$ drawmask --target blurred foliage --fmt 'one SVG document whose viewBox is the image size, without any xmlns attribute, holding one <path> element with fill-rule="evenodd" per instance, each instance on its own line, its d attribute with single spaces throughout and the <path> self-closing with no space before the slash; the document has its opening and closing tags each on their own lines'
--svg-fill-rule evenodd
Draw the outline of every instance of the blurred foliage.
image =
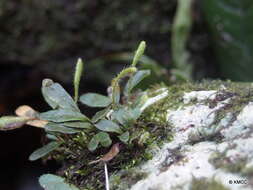
<svg viewBox="0 0 253 190">
<path fill-rule="evenodd" d="M 121 0 L 117 1 L 101 0 L 85 1 L 76 0 L 72 1 L 28 0 L 1 0 L 0 5 L 0 38 L 1 42 L 0 47 L 0 53 L 1 63 L 37 64 L 50 74 L 55 75 L 65 81 L 70 81 L 70 75 L 65 74 L 74 67 L 74 63 L 77 57 L 82 57 L 87 61 L 109 53 L 129 51 L 135 47 L 140 39 L 147 39 L 147 43 L 153 48 L 148 50 L 148 54 L 160 61 L 168 58 L 168 36 L 170 36 L 171 24 L 171 19 L 174 14 L 176 0 L 165 1 L 167 0 L 133 1 Z M 163 56 L 159 55 L 155 56 L 157 52 L 166 52 Z"/>
<path fill-rule="evenodd" d="M 173 63 L 174 67 L 172 71 L 176 78 L 182 80 L 191 80 L 193 76 L 192 75 L 192 66 L 189 62 L 189 54 L 186 48 L 187 43 L 191 29 L 193 20 L 192 13 L 193 1 L 191 0 L 186 1 L 184 0 L 178 0 L 178 4 L 177 9 L 172 28 L 172 39 L 171 46 Z"/>
<path fill-rule="evenodd" d="M 0 38 L 1 42 L 0 47 L 0 64 L 6 64 L 10 65 L 23 64 L 31 65 L 49 77 L 60 80 L 68 84 L 72 79 L 68 72 L 74 69 L 75 60 L 81 56 L 86 63 L 87 70 L 94 70 L 86 74 L 86 81 L 91 78 L 97 82 L 104 85 L 108 85 L 112 77 L 123 68 L 124 64 L 129 61 L 120 61 L 112 57 L 115 55 L 124 55 L 131 56 L 133 52 L 131 52 L 140 40 L 145 40 L 149 46 L 146 52 L 146 57 L 142 59 L 145 64 L 149 61 L 155 62 L 165 67 L 155 74 L 164 73 L 153 80 L 159 81 L 164 78 L 165 71 L 172 67 L 171 40 L 172 24 L 176 9 L 177 1 L 173 0 L 128 1 L 124 0 L 113 1 L 105 0 L 92 0 L 55 1 L 45 0 L 41 1 L 35 0 L 11 0 L 13 1 L 2 0 L 0 3 Z M 195 0 L 192 17 L 194 26 L 186 48 L 191 55 L 189 62 L 195 65 L 194 74 L 194 78 L 204 78 L 206 69 L 209 74 L 212 69 L 213 65 L 206 66 L 206 63 L 213 61 L 209 59 L 209 39 L 205 27 L 203 27 L 203 18 L 200 13 L 199 4 Z M 111 57 L 115 60 L 112 64 Z"/>
<path fill-rule="evenodd" d="M 251 0 L 237 1 L 239 0 L 204 0 L 203 5 L 204 13 L 211 30 L 214 44 L 214 48 L 220 67 L 223 76 L 230 79 L 238 81 L 252 81 L 253 79 L 252 71 L 253 67 L 253 53 L 252 55 L 253 47 L 253 39 L 252 35 L 253 31 L 253 26 L 252 22 L 253 18 L 253 1 Z"/>
</svg>

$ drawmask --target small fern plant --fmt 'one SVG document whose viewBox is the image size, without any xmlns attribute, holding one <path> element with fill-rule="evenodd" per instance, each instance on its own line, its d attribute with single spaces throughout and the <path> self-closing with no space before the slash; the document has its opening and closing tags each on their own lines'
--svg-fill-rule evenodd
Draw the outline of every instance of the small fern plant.
<svg viewBox="0 0 253 190">
<path fill-rule="evenodd" d="M 32 126 L 39 127 L 45 130 L 47 138 L 51 141 L 49 143 L 35 151 L 30 155 L 29 160 L 33 161 L 43 157 L 56 150 L 66 143 L 62 137 L 62 134 L 67 135 L 82 133 L 87 137 L 87 143 L 83 146 L 92 152 L 99 148 L 106 148 L 111 147 L 110 151 L 98 160 L 92 161 L 90 165 L 101 161 L 105 163 L 115 157 L 119 152 L 119 143 L 131 144 L 136 137 L 134 134 L 133 126 L 146 107 L 145 104 L 148 98 L 147 93 L 143 92 L 139 93 L 137 98 L 133 98 L 134 93 L 132 93 L 137 85 L 146 77 L 150 74 L 150 70 L 139 70 L 136 66 L 144 52 L 146 44 L 143 40 L 136 51 L 131 65 L 123 69 L 112 81 L 108 91 L 108 96 L 95 93 L 88 93 L 84 94 L 79 97 L 79 85 L 83 70 L 83 63 L 81 59 L 77 61 L 73 84 L 74 86 L 74 94 L 73 99 L 60 84 L 50 79 L 44 79 L 42 82 L 42 94 L 45 100 L 52 109 L 41 113 L 26 105 L 18 107 L 15 112 L 17 116 L 4 116 L 0 118 L 0 130 L 4 131 L 19 128 L 26 124 Z M 75 190 L 78 188 L 65 182 L 64 178 L 50 174 L 46 174 L 40 177 L 39 181 L 43 188 L 50 190 L 62 189 Z M 89 118 L 81 112 L 78 106 L 78 100 L 87 106 L 91 107 L 102 108 L 93 117 Z M 122 82 L 124 78 L 128 79 L 124 87 L 121 86 Z"/>
</svg>

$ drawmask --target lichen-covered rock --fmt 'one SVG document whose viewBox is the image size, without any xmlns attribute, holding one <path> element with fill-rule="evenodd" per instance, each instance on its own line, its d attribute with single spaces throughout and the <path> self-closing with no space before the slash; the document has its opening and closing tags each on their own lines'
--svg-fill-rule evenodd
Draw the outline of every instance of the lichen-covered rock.
<svg viewBox="0 0 253 190">
<path fill-rule="evenodd" d="M 157 109 L 163 110 L 166 114 L 166 122 L 172 127 L 173 135 L 173 140 L 169 142 L 165 142 L 159 149 L 154 149 L 154 158 L 129 170 L 125 170 L 111 176 L 111 182 L 114 189 L 149 190 L 173 190 L 177 189 L 188 190 L 200 190 L 204 189 L 213 190 L 233 190 L 238 189 L 249 190 L 253 188 L 253 93 L 253 84 L 237 84 L 229 82 L 219 82 L 205 82 L 201 84 L 185 84 L 168 88 L 168 97 L 157 103 L 145 112 L 147 115 Z"/>
</svg>

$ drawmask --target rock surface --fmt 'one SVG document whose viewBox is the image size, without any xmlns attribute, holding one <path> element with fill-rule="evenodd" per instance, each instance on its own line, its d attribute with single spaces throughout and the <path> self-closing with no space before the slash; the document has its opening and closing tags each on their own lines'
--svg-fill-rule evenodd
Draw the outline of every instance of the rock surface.
<svg viewBox="0 0 253 190">
<path fill-rule="evenodd" d="M 136 167 L 131 169 L 131 175 L 146 174 L 129 186 L 128 178 L 121 178 L 120 185 L 114 186 L 115 189 L 148 190 L 171 190 L 169 189 L 198 190 L 204 189 L 213 190 L 235 190 L 237 189 L 248 190 L 253 189 L 253 102 L 251 93 L 252 85 L 248 84 L 240 88 L 234 87 L 231 83 L 207 87 L 196 87 L 185 90 L 177 99 L 178 104 L 167 109 L 167 113 L 166 121 L 172 126 L 173 134 L 173 140 L 169 142 L 165 142 L 161 148 L 154 150 L 154 158 Z M 168 94 L 176 92 L 169 88 Z M 114 184 L 114 176 L 111 176 L 111 183 Z M 169 101 L 168 98 L 162 101 Z"/>
</svg>

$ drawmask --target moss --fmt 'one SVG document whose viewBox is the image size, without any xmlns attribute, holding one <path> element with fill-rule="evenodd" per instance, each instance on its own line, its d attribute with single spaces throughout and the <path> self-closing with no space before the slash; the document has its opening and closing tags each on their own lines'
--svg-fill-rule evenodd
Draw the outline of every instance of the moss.
<svg viewBox="0 0 253 190">
<path fill-rule="evenodd" d="M 247 159 L 245 158 L 239 158 L 241 159 L 236 159 L 238 160 L 234 161 L 234 163 L 232 162 L 229 163 L 224 166 L 224 168 L 228 171 L 232 173 L 241 173 L 241 171 L 245 168 L 247 161 Z"/>
<path fill-rule="evenodd" d="M 253 101 L 253 89 L 251 83 L 236 83 L 229 81 L 224 82 L 219 80 L 213 81 L 204 80 L 200 83 L 187 83 L 177 84 L 167 87 L 162 85 L 158 85 L 154 86 L 147 91 L 149 96 L 153 96 L 157 95 L 156 90 L 162 87 L 166 87 L 169 93 L 167 97 L 161 100 L 146 110 L 142 117 L 143 123 L 151 123 L 158 126 L 163 126 L 166 128 L 171 130 L 173 127 L 167 120 L 168 110 L 175 110 L 182 106 L 187 106 L 194 105 L 197 100 L 191 100 L 188 104 L 184 104 L 183 99 L 184 93 L 195 91 L 200 91 L 217 90 L 217 95 L 213 100 L 209 99 L 199 102 L 212 108 L 216 107 L 218 103 L 225 100 L 230 99 L 228 103 L 227 103 L 219 109 L 215 111 L 215 119 L 211 125 L 206 130 L 204 129 L 198 134 L 193 134 L 189 136 L 190 142 L 195 143 L 204 140 L 209 140 L 218 142 L 222 141 L 222 137 L 219 133 L 222 128 L 227 127 L 233 123 L 236 119 L 238 115 L 245 106 L 251 101 Z M 227 126 L 219 126 L 220 121 L 226 117 L 228 113 L 232 115 L 228 119 Z M 174 137 L 171 134 L 170 137 Z"/>
<path fill-rule="evenodd" d="M 129 169 L 127 170 L 123 170 L 112 176 L 110 181 L 111 183 L 111 187 L 112 189 L 123 190 L 130 188 L 132 185 L 141 180 L 146 178 L 147 177 L 147 173 L 139 171 L 136 169 Z"/>
<path fill-rule="evenodd" d="M 58 173 L 60 175 L 65 177 L 68 181 L 70 183 L 74 184 L 80 188 L 92 190 L 94 189 L 98 190 L 104 188 L 104 175 L 103 164 L 101 163 L 90 165 L 89 162 L 96 160 L 102 155 L 103 155 L 110 150 L 102 148 L 98 149 L 94 152 L 90 152 L 85 148 L 88 141 L 83 135 L 82 133 L 81 133 L 77 135 L 67 136 L 62 136 L 62 137 L 66 143 L 58 150 L 54 152 L 51 156 L 60 161 L 63 161 L 64 165 Z M 139 171 L 133 172 L 132 168 L 133 168 L 148 160 L 153 158 L 152 147 L 157 146 L 155 140 L 159 138 L 159 134 L 157 137 L 153 134 L 148 133 L 146 130 L 150 129 L 150 126 L 145 126 L 141 127 L 136 125 L 135 131 L 136 137 L 131 144 L 127 145 L 122 145 L 120 153 L 112 160 L 108 163 L 108 167 L 110 175 L 118 172 L 123 171 L 124 175 L 120 175 L 121 181 L 131 178 L 132 183 L 137 180 L 142 176 L 145 174 Z M 144 135 L 142 134 L 149 134 L 149 139 Z M 143 141 L 140 143 L 139 141 Z"/>
<path fill-rule="evenodd" d="M 253 174 L 253 166 L 249 167 L 246 167 L 242 169 L 241 173 L 244 177 L 245 176 L 249 178 L 252 178 Z"/>
<path fill-rule="evenodd" d="M 218 94 L 214 100 L 206 100 L 199 102 L 207 105 L 211 108 L 215 107 L 220 101 L 223 101 L 229 98 L 232 98 L 232 101 L 218 111 L 216 115 L 216 119 L 213 124 L 217 124 L 221 119 L 225 117 L 228 112 L 232 113 L 234 115 L 233 119 L 235 119 L 244 106 L 253 99 L 253 89 L 249 83 L 245 83 L 243 84 L 239 83 L 235 83 L 228 81 L 227 82 L 216 80 L 218 81 L 204 81 L 200 83 L 188 83 L 176 84 L 168 87 L 161 85 L 157 85 L 152 87 L 147 91 L 150 96 L 156 96 L 156 90 L 162 87 L 168 88 L 169 93 L 167 97 L 158 102 L 146 110 L 142 117 L 143 121 L 147 122 L 151 122 L 159 124 L 163 124 L 167 120 L 166 115 L 167 117 L 167 110 L 174 110 L 178 108 L 183 105 L 186 106 L 195 104 L 197 100 L 192 100 L 187 104 L 183 104 L 183 99 L 184 93 L 194 91 L 198 91 L 205 90 L 203 91 L 214 90 L 218 90 Z"/>
<path fill-rule="evenodd" d="M 154 123 L 158 125 L 163 125 L 168 122 L 167 121 L 167 111 L 170 110 L 177 109 L 179 106 L 184 105 L 183 100 L 183 96 L 185 92 L 189 92 L 195 89 L 196 88 L 194 84 L 190 83 L 184 83 L 180 84 L 176 84 L 169 87 L 161 85 L 157 85 L 152 87 L 147 91 L 149 96 L 153 96 L 157 95 L 157 89 L 162 88 L 164 87 L 168 89 L 168 93 L 169 92 L 167 97 L 159 101 L 152 106 L 146 110 L 142 116 L 142 120 L 146 123 Z"/>
<path fill-rule="evenodd" d="M 221 183 L 213 179 L 209 180 L 208 180 L 204 178 L 193 178 L 193 179 L 190 186 L 190 190 L 230 190 Z"/>
</svg>

